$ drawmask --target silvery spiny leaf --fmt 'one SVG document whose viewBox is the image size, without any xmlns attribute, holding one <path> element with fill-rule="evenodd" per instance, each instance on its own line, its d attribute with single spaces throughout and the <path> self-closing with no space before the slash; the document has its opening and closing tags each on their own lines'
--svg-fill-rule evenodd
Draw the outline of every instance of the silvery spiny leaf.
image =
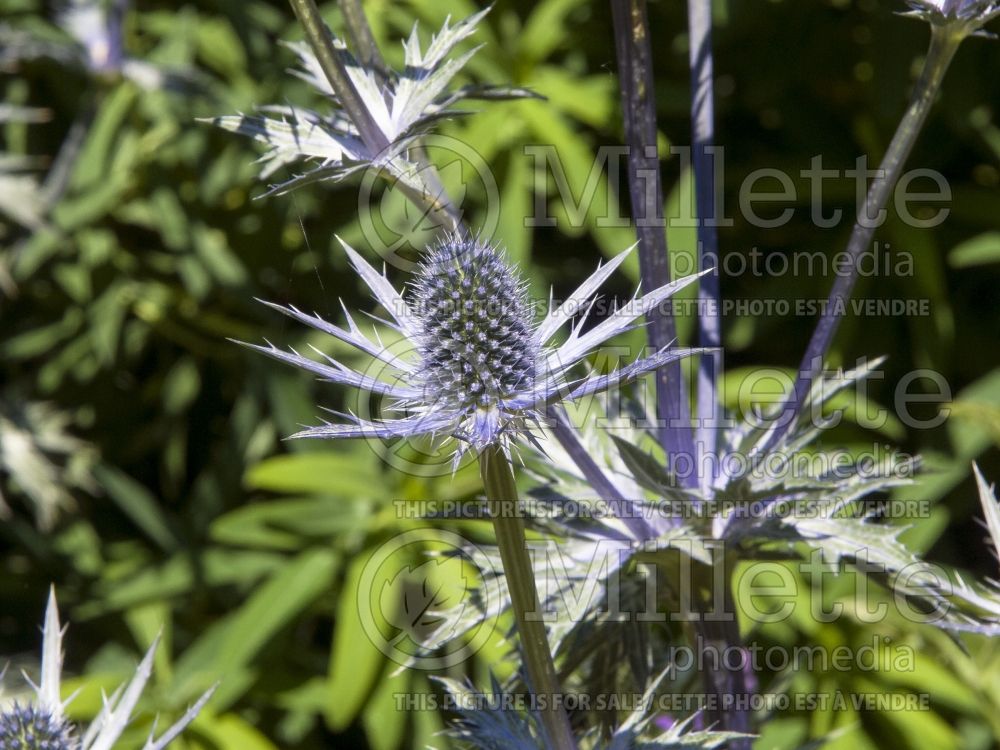
<svg viewBox="0 0 1000 750">
<path fill-rule="evenodd" d="M 1000 583 L 994 579 L 974 583 L 966 580 L 962 575 L 955 575 L 952 591 L 955 597 L 973 608 L 975 616 L 956 617 L 957 622 L 952 624 L 953 629 L 996 635 L 1000 630 Z M 995 486 L 988 484 L 977 465 L 973 462 L 973 471 L 989 537 L 995 553 L 1000 560 L 1000 506 L 996 497 Z"/>
<path fill-rule="evenodd" d="M 211 123 L 225 130 L 250 137 L 269 148 L 257 162 L 262 163 L 261 177 L 266 179 L 282 167 L 303 163 L 316 164 L 311 169 L 293 178 L 274 185 L 260 197 L 284 194 L 296 188 L 321 180 L 340 181 L 371 165 L 380 166 L 388 177 L 407 188 L 423 194 L 433 195 L 433 188 L 425 182 L 426 170 L 406 159 L 405 152 L 417 136 L 403 137 L 391 143 L 387 149 L 376 154 L 362 140 L 351 122 L 340 112 L 326 118 L 311 110 L 289 106 L 268 106 L 260 109 L 261 115 L 237 115 L 212 118 Z M 280 119 L 266 115 L 279 115 Z"/>
<path fill-rule="evenodd" d="M 30 683 L 34 694 L 27 704 L 0 701 L 0 748 L 18 747 L 24 730 L 48 740 L 48 745 L 29 745 L 57 750 L 112 750 L 118 743 L 140 699 L 153 670 L 153 661 L 159 638 L 154 641 L 137 667 L 132 679 L 104 700 L 104 707 L 81 735 L 65 714 L 66 702 L 61 697 L 63 657 L 62 639 L 65 631 L 60 624 L 54 589 L 50 594 L 45 616 L 39 684 Z M 194 720 L 213 694 L 214 688 L 204 693 L 178 720 L 159 736 L 155 736 L 155 725 L 143 746 L 143 750 L 164 750 Z"/>
<path fill-rule="evenodd" d="M 754 739 L 756 735 L 735 732 L 691 729 L 695 717 L 691 716 L 675 723 L 667 730 L 659 734 L 643 739 L 643 735 L 634 724 L 628 722 L 616 732 L 606 750 L 690 750 L 694 748 L 701 748 L 705 750 L 713 750 L 724 747 L 731 741 L 742 739 Z M 641 716 L 644 724 L 648 724 L 651 716 Z"/>
<path fill-rule="evenodd" d="M 723 455 L 755 456 L 759 464 L 746 461 L 747 473 L 720 477 L 714 495 L 705 506 L 714 514 L 709 535 L 730 544 L 741 544 L 742 555 L 752 558 L 757 548 L 772 553 L 779 549 L 794 557 L 804 549 L 820 551 L 822 561 L 836 571 L 841 563 L 864 559 L 885 582 L 892 582 L 901 572 L 906 575 L 907 595 L 946 614 L 935 624 L 946 629 L 989 633 L 1000 632 L 1000 593 L 993 584 L 973 586 L 956 574 L 953 580 L 940 580 L 940 569 L 921 560 L 900 540 L 906 526 L 876 519 L 877 505 L 870 500 L 913 481 L 910 474 L 920 464 L 892 454 L 862 469 L 858 464 L 842 465 L 836 456 L 814 446 L 822 431 L 815 421 L 823 406 L 837 394 L 871 374 L 881 359 L 852 370 L 823 375 L 813 386 L 796 419 L 796 428 L 762 454 L 757 448 L 767 440 L 768 431 L 749 421 L 730 430 L 723 443 Z M 989 520 L 1000 530 L 1000 520 L 980 481 L 980 495 Z M 768 454 L 782 456 L 786 471 L 756 470 L 770 465 Z M 635 452 L 635 437 L 617 443 L 625 453 Z M 700 514 L 686 514 L 687 522 L 696 522 Z M 794 467 L 806 467 L 806 474 L 797 474 Z M 642 485 L 642 475 L 635 475 Z"/>
<path fill-rule="evenodd" d="M 491 689 L 489 693 L 477 692 L 471 685 L 447 678 L 432 678 L 443 686 L 457 708 L 457 718 L 444 733 L 466 747 L 480 750 L 536 750 L 541 747 L 538 730 L 531 713 L 502 708 L 504 698 L 511 698 L 491 675 Z M 645 710 L 646 706 L 655 705 L 655 690 L 659 685 L 659 679 L 645 694 L 639 704 L 613 732 L 607 742 L 594 730 L 576 739 L 581 750 L 690 750 L 694 748 L 713 750 L 732 740 L 755 737 L 744 733 L 691 729 L 694 716 L 677 722 L 664 732 L 652 728 L 652 720 L 656 715 Z"/>
<path fill-rule="evenodd" d="M 507 709 L 503 705 L 504 692 L 496 680 L 491 674 L 491 689 L 489 693 L 476 692 L 471 685 L 450 678 L 436 677 L 432 678 L 444 687 L 456 707 L 457 718 L 448 725 L 445 734 L 465 747 L 481 750 L 536 750 L 540 747 L 539 730 L 531 714 Z"/>
<path fill-rule="evenodd" d="M 996 558 L 1000 563 L 1000 507 L 995 492 L 995 487 L 987 483 L 977 465 L 973 462 L 973 469 L 980 501 L 983 509 L 986 527 L 993 545 Z"/>
<path fill-rule="evenodd" d="M 448 108 L 461 99 L 502 99 L 535 96 L 529 91 L 520 88 L 468 85 L 449 93 L 445 89 L 478 48 L 448 59 L 455 46 L 470 36 L 488 11 L 489 7 L 452 26 L 448 19 L 425 50 L 421 50 L 416 25 L 404 45 L 405 67 L 403 73 L 389 71 L 387 78 L 379 71 L 362 66 L 339 38 L 332 37 L 333 47 L 363 105 L 389 147 L 378 151 L 364 142 L 342 105 L 309 45 L 303 42 L 286 43 L 299 59 L 300 68 L 293 72 L 326 97 L 332 106 L 328 115 L 295 107 L 263 107 L 261 116 L 226 116 L 205 120 L 224 129 L 248 136 L 270 147 L 261 161 L 266 163 L 261 176 L 266 179 L 279 167 L 296 163 L 313 163 L 311 170 L 272 187 L 265 195 L 280 194 L 318 180 L 340 180 L 371 164 L 385 170 L 387 177 L 422 195 L 435 195 L 437 190 L 426 182 L 426 170 L 408 159 L 407 151 L 417 137 L 439 118 L 464 113 Z M 280 114 L 280 120 L 266 115 Z"/>
</svg>

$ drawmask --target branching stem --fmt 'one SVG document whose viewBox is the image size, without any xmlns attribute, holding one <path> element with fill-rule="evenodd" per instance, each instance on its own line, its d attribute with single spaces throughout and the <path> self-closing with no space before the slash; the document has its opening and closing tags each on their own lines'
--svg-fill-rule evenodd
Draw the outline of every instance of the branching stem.
<svg viewBox="0 0 1000 750">
<path fill-rule="evenodd" d="M 860 255 L 870 246 L 877 223 L 874 219 L 881 214 L 921 131 L 952 59 L 960 44 L 969 31 L 964 24 L 933 25 L 929 50 L 908 107 L 889 145 L 878 171 L 869 188 L 864 206 L 860 211 L 847 246 L 849 273 L 837 276 L 801 363 L 793 389 L 760 452 L 764 453 L 794 428 L 797 414 L 817 377 L 821 374 L 824 360 L 844 313 L 858 277 Z"/>
</svg>

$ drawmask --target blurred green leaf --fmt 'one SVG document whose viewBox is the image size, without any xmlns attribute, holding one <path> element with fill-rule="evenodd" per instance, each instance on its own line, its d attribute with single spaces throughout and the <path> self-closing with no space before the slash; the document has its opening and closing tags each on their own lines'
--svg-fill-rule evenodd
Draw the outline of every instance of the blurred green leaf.
<svg viewBox="0 0 1000 750">
<path fill-rule="evenodd" d="M 967 268 L 991 263 L 1000 262 L 1000 232 L 986 232 L 958 245 L 951 250 L 948 256 L 949 264 L 955 268 Z"/>
<path fill-rule="evenodd" d="M 381 476 L 376 469 L 373 456 L 363 449 L 347 452 L 329 451 L 278 456 L 265 460 L 248 471 L 244 480 L 246 485 L 252 489 L 286 493 L 308 493 L 327 494 L 354 500 L 377 497 L 384 486 Z"/>
<path fill-rule="evenodd" d="M 380 635 L 366 633 L 358 608 L 359 595 L 369 595 L 359 591 L 360 579 L 367 560 L 367 555 L 355 558 L 348 568 L 336 610 L 334 636 L 330 655 L 326 717 L 327 723 L 335 731 L 342 730 L 352 723 L 364 706 L 386 666 L 386 659 L 370 639 Z"/>
<path fill-rule="evenodd" d="M 227 705 L 239 698 L 249 686 L 246 682 L 228 683 L 226 677 L 252 668 L 251 663 L 268 642 L 316 602 L 331 585 L 337 564 L 337 555 L 330 549 L 311 549 L 287 562 L 258 587 L 242 606 L 219 621 L 184 653 L 175 666 L 179 678 L 190 679 L 199 675 L 223 681 L 213 701 L 213 705 Z"/>
<path fill-rule="evenodd" d="M 94 474 L 97 481 L 115 503 L 147 536 L 164 550 L 169 551 L 176 549 L 179 544 L 169 521 L 156 499 L 145 486 L 123 472 L 106 464 L 95 466 Z"/>
</svg>

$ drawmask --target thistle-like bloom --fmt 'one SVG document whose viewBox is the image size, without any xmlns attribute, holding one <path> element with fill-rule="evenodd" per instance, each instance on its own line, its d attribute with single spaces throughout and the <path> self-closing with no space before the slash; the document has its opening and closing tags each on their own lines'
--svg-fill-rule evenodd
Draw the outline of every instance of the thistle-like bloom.
<svg viewBox="0 0 1000 750">
<path fill-rule="evenodd" d="M 80 737 L 76 728 L 66 717 L 64 710 L 68 702 L 61 701 L 62 643 L 63 630 L 60 625 L 54 590 L 49 597 L 43 629 L 43 649 L 39 685 L 31 684 L 36 698 L 28 704 L 15 702 L 7 705 L 0 701 L 0 749 L 5 750 L 111 750 L 120 738 L 152 672 L 153 659 L 158 640 L 149 649 L 140 663 L 132 680 L 107 699 L 101 712 Z M 157 739 L 151 732 L 142 750 L 163 750 L 192 722 L 214 691 L 209 690 L 174 724 Z"/>
<path fill-rule="evenodd" d="M 971 31 L 978 29 L 986 23 L 1000 15 L 1000 3 L 996 0 L 907 0 L 908 5 L 913 9 L 907 15 L 914 15 L 925 19 L 936 25 L 959 24 L 965 26 Z"/>
<path fill-rule="evenodd" d="M 4 750 L 63 750 L 78 747 L 71 727 L 65 720 L 56 717 L 44 709 L 31 705 L 24 706 L 14 703 L 12 709 L 0 714 L 0 747 Z"/>
<path fill-rule="evenodd" d="M 398 355 L 362 332 L 346 310 L 346 329 L 291 307 L 266 304 L 369 355 L 380 371 L 374 375 L 356 370 L 328 356 L 324 363 L 270 346 L 250 346 L 270 356 L 312 372 L 329 381 L 359 388 L 368 393 L 388 397 L 391 418 L 368 419 L 344 414 L 346 422 L 309 428 L 293 436 L 323 438 L 445 436 L 457 437 L 456 464 L 466 450 L 498 445 L 508 450 L 512 438 L 531 438 L 530 427 L 545 420 L 548 407 L 558 401 L 579 399 L 623 383 L 687 355 L 694 350 L 665 348 L 608 374 L 572 379 L 569 373 L 583 358 L 698 277 L 693 275 L 661 287 L 610 313 L 604 320 L 585 331 L 599 286 L 626 260 L 626 251 L 601 267 L 565 302 L 551 310 L 539 324 L 535 323 L 525 284 L 498 247 L 452 233 L 428 250 L 405 297 L 348 245 L 342 242 L 354 268 L 392 318 L 388 324 L 412 344 L 410 351 Z M 555 335 L 573 318 L 577 318 L 562 344 L 552 345 Z"/>
</svg>

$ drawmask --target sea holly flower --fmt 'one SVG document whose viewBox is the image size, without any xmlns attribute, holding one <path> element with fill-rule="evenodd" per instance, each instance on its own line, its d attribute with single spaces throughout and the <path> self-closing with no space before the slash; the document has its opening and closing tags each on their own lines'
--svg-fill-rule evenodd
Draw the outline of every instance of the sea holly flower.
<svg viewBox="0 0 1000 750">
<path fill-rule="evenodd" d="M 109 698 L 105 699 L 104 707 L 87 729 L 77 727 L 64 715 L 68 702 L 61 699 L 61 679 L 63 658 L 62 641 L 64 630 L 60 624 L 54 589 L 50 594 L 43 629 L 43 645 L 39 684 L 30 683 L 35 695 L 28 703 L 0 701 L 0 747 L 4 750 L 111 750 L 120 739 L 151 675 L 158 639 L 149 648 L 128 685 L 120 688 Z M 211 696 L 214 689 L 208 691 L 175 723 L 159 737 L 155 738 L 155 726 L 142 750 L 163 750 L 191 723 Z"/>
<path fill-rule="evenodd" d="M 7 750 L 61 750 L 77 747 L 71 728 L 65 721 L 59 720 L 36 706 L 21 706 L 15 703 L 12 710 L 0 715 L 0 746 Z"/>
<path fill-rule="evenodd" d="M 606 341 L 633 326 L 637 320 L 698 277 L 690 276 L 663 286 L 618 309 L 585 331 L 598 288 L 626 260 L 627 250 L 599 268 L 568 300 L 553 309 L 536 326 L 524 282 L 498 247 L 460 234 L 449 234 L 427 250 L 405 297 L 346 243 L 341 241 L 353 267 L 391 317 L 387 324 L 413 346 L 399 355 L 362 332 L 346 310 L 346 329 L 294 308 L 266 304 L 367 354 L 380 370 L 376 375 L 354 369 L 329 356 L 324 363 L 272 346 L 248 345 L 272 357 L 307 370 L 331 382 L 352 386 L 368 393 L 388 397 L 391 417 L 367 419 L 345 414 L 342 421 L 309 428 L 292 437 L 326 438 L 452 436 L 459 441 L 455 454 L 456 467 L 465 451 L 500 445 L 507 454 L 512 440 L 531 439 L 531 427 L 545 421 L 548 407 L 558 401 L 579 399 L 627 382 L 693 352 L 689 349 L 665 348 L 610 373 L 573 379 L 569 372 Z M 553 340 L 569 321 L 578 317 L 562 344 L 554 345 Z"/>
<path fill-rule="evenodd" d="M 956 24 L 966 27 L 967 32 L 974 32 L 990 21 L 1000 15 L 1000 3 L 995 0 L 906 0 L 912 10 L 904 14 L 920 17 L 936 25 L 951 25 Z"/>
</svg>

